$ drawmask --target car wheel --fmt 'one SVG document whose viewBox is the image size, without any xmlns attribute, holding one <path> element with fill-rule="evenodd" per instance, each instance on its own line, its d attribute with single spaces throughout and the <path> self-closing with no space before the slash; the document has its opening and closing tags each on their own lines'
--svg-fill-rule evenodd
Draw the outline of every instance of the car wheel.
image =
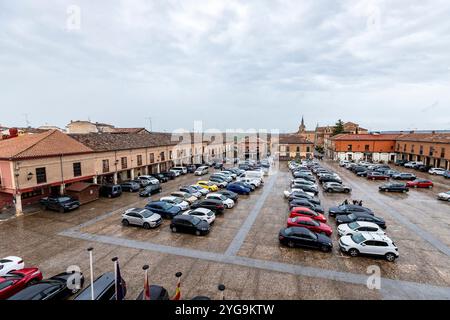
<svg viewBox="0 0 450 320">
<path fill-rule="evenodd" d="M 324 190 L 327 192 L 331 192 L 333 190 L 329 189 Z"/>
<path fill-rule="evenodd" d="M 406 190 L 401 191 L 404 193 L 405 193 L 408 191 Z"/>
<path fill-rule="evenodd" d="M 345 189 L 344 191 L 345 193 L 349 193 L 351 191 L 349 189 Z"/>
<path fill-rule="evenodd" d="M 290 241 L 289 240 L 288 245 L 291 249 L 292 248 L 295 246 L 294 242 Z"/>
<path fill-rule="evenodd" d="M 359 251 L 356 249 L 353 248 L 349 250 L 349 252 L 350 256 L 355 257 L 359 255 Z"/>
<path fill-rule="evenodd" d="M 195 234 L 198 236 L 202 235 L 200 234 L 202 233 L 198 230 L 196 230 Z"/>
<path fill-rule="evenodd" d="M 150 229 L 151 228 L 149 222 L 148 224 L 147 222 L 143 224 L 143 227 L 146 229 Z"/>
<path fill-rule="evenodd" d="M 162 192 L 162 188 L 160 188 L 159 190 L 158 188 L 158 193 L 161 193 Z"/>
<path fill-rule="evenodd" d="M 395 261 L 396 257 L 393 253 L 388 253 L 385 255 L 385 259 L 390 262 L 391 262 Z"/>
<path fill-rule="evenodd" d="M 128 226 L 129 225 L 129 221 L 125 219 L 123 221 L 122 219 L 122 223 L 124 226 Z"/>
<path fill-rule="evenodd" d="M 171 231 L 174 233 L 178 232 L 177 231 L 177 228 L 176 227 L 172 227 Z"/>
<path fill-rule="evenodd" d="M 321 249 L 322 252 L 329 252 L 330 250 L 331 249 L 327 246 L 322 246 Z"/>
</svg>

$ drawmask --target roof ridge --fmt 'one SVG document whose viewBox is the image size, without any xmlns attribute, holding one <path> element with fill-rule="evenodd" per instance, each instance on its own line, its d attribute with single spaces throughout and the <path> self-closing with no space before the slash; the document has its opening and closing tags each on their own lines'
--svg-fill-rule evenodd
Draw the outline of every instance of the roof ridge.
<svg viewBox="0 0 450 320">
<path fill-rule="evenodd" d="M 43 140 L 51 135 L 57 131 L 59 131 L 55 129 L 51 129 L 53 130 L 49 130 L 39 134 L 43 135 L 41 136 L 43 137 L 39 139 L 28 147 L 22 150 L 13 156 L 13 157 L 17 157 L 22 154 L 29 150 L 35 146 Z"/>
</svg>

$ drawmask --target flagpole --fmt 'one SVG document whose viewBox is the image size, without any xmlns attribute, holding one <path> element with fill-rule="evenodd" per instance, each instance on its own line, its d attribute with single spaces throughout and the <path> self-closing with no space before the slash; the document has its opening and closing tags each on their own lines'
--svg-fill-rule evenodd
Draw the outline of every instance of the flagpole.
<svg viewBox="0 0 450 320">
<path fill-rule="evenodd" d="M 220 292 L 221 290 L 222 299 L 220 300 L 225 300 L 225 296 L 224 293 L 225 289 L 225 285 L 221 284 L 219 284 L 218 288 Z"/>
<path fill-rule="evenodd" d="M 91 300 L 94 300 L 94 279 L 93 262 L 93 249 L 94 248 L 90 247 L 86 250 L 89 252 L 90 264 L 90 272 L 91 290 Z"/>
<path fill-rule="evenodd" d="M 118 291 L 117 274 L 117 263 L 118 259 L 117 257 L 113 257 L 112 260 L 114 263 L 114 274 L 115 284 L 115 288 L 116 302 L 118 299 Z"/>
<path fill-rule="evenodd" d="M 147 300 L 147 289 L 149 294 L 148 297 L 149 301 L 150 299 L 150 290 L 148 280 L 148 273 L 149 265 L 144 265 L 142 269 L 144 270 L 145 277 L 144 281 L 144 285 L 143 300 Z"/>
</svg>

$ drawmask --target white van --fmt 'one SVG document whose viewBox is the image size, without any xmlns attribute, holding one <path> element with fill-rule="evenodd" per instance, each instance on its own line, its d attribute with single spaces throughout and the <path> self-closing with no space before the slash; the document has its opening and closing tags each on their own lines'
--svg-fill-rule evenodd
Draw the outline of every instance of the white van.
<svg viewBox="0 0 450 320">
<path fill-rule="evenodd" d="M 202 166 L 198 167 L 194 173 L 194 175 L 198 176 L 202 176 L 203 175 L 208 174 L 209 171 L 207 166 Z"/>
<path fill-rule="evenodd" d="M 171 168 L 173 170 L 181 171 L 181 172 L 183 175 L 187 173 L 187 168 L 182 166 L 179 166 Z"/>
<path fill-rule="evenodd" d="M 244 173 L 244 177 L 246 178 L 255 179 L 259 180 L 261 184 L 265 182 L 263 180 L 264 172 L 260 171 L 247 171 Z"/>
</svg>

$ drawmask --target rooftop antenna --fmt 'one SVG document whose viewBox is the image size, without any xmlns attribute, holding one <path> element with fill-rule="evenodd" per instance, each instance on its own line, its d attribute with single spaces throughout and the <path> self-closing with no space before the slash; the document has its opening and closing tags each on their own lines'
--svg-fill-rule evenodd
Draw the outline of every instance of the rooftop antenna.
<svg viewBox="0 0 450 320">
<path fill-rule="evenodd" d="M 149 131 L 152 132 L 152 118 L 150 117 L 145 118 L 149 121 Z"/>
<path fill-rule="evenodd" d="M 28 115 L 29 114 L 25 113 L 23 115 L 25 119 L 26 127 L 30 127 L 30 123 L 28 119 Z"/>
</svg>

